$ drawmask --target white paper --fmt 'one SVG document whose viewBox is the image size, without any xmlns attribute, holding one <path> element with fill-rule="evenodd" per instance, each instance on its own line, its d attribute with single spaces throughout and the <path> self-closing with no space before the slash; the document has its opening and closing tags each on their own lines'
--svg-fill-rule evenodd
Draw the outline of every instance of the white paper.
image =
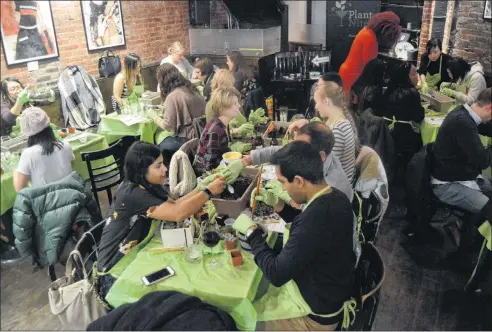
<svg viewBox="0 0 492 332">
<path fill-rule="evenodd" d="M 428 123 L 435 126 L 441 126 L 444 120 L 444 117 L 426 117 L 425 120 Z"/>
<path fill-rule="evenodd" d="M 162 229 L 161 232 L 161 238 L 163 243 L 163 247 L 166 248 L 176 248 L 185 247 L 187 246 L 186 229 L 182 228 L 178 228 L 180 229 Z"/>
<path fill-rule="evenodd" d="M 278 222 L 274 223 L 270 223 L 266 224 L 267 229 L 270 231 L 279 233 L 283 233 L 286 224 L 282 219 Z"/>
<path fill-rule="evenodd" d="M 29 72 L 38 70 L 38 61 L 32 61 L 27 63 L 27 68 Z"/>
<path fill-rule="evenodd" d="M 148 119 L 145 117 L 137 115 L 127 114 L 129 115 L 121 115 L 117 117 L 121 122 L 127 126 L 130 126 L 141 123 L 146 122 Z"/>
</svg>

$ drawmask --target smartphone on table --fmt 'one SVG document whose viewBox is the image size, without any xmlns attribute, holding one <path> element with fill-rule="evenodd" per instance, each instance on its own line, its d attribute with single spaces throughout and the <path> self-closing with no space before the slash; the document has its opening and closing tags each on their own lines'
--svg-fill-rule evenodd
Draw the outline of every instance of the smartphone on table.
<svg viewBox="0 0 492 332">
<path fill-rule="evenodd" d="M 169 278 L 175 275 L 175 271 L 170 267 L 169 266 L 142 277 L 142 282 L 147 286 L 151 285 L 158 282 Z"/>
</svg>

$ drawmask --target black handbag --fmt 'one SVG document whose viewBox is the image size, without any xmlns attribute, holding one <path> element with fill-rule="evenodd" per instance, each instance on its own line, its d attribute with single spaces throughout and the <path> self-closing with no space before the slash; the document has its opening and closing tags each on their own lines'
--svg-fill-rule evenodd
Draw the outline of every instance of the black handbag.
<svg viewBox="0 0 492 332">
<path fill-rule="evenodd" d="M 99 59 L 98 67 L 99 71 L 100 77 L 111 77 L 117 75 L 121 70 L 121 62 L 119 56 L 113 55 L 115 54 L 111 51 L 105 51 Z M 111 52 L 111 55 L 108 53 Z"/>
</svg>

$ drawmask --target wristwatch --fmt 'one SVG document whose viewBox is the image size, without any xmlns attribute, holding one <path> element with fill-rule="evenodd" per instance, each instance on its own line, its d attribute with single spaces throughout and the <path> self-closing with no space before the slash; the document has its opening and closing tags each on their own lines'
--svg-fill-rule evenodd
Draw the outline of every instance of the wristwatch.
<svg viewBox="0 0 492 332">
<path fill-rule="evenodd" d="M 252 225 L 254 226 L 250 226 L 247 230 L 246 235 L 246 239 L 249 239 L 250 235 L 259 227 L 256 225 Z"/>
<path fill-rule="evenodd" d="M 208 188 L 204 188 L 202 191 L 207 194 L 210 199 L 212 197 L 212 193 L 211 192 Z"/>
</svg>

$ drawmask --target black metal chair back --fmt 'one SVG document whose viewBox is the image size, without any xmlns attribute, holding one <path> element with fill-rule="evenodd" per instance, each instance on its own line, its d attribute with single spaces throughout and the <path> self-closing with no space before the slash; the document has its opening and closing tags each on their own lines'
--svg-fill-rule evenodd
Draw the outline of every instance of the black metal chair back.
<svg viewBox="0 0 492 332">
<path fill-rule="evenodd" d="M 108 196 L 109 204 L 110 206 L 112 203 L 112 197 L 111 188 L 122 182 L 124 178 L 123 167 L 125 155 L 126 153 L 124 141 L 120 139 L 108 148 L 103 150 L 81 153 L 82 160 L 86 162 L 90 178 L 91 186 L 95 199 L 100 209 L 100 205 L 98 197 L 98 192 L 102 191 L 106 191 Z M 93 166 L 94 161 L 102 160 L 113 157 L 114 161 L 109 164 L 105 164 L 104 166 Z"/>
<path fill-rule="evenodd" d="M 357 302 L 356 314 L 354 322 L 348 329 L 352 331 L 371 331 L 379 303 L 379 295 L 381 287 L 385 278 L 385 266 L 383 261 L 381 255 L 373 243 L 367 242 L 363 246 L 361 256 L 355 273 L 354 284 L 354 296 Z"/>
<path fill-rule="evenodd" d="M 102 220 L 102 221 L 84 233 L 83 234 L 77 243 L 74 249 L 79 251 L 81 255 L 83 262 L 72 258 L 72 263 L 75 270 L 75 279 L 80 281 L 83 277 L 83 272 L 81 263 L 85 266 L 89 279 L 91 279 L 92 271 L 94 263 L 98 260 L 98 248 L 101 238 L 104 227 L 106 223 L 106 220 Z"/>
</svg>

